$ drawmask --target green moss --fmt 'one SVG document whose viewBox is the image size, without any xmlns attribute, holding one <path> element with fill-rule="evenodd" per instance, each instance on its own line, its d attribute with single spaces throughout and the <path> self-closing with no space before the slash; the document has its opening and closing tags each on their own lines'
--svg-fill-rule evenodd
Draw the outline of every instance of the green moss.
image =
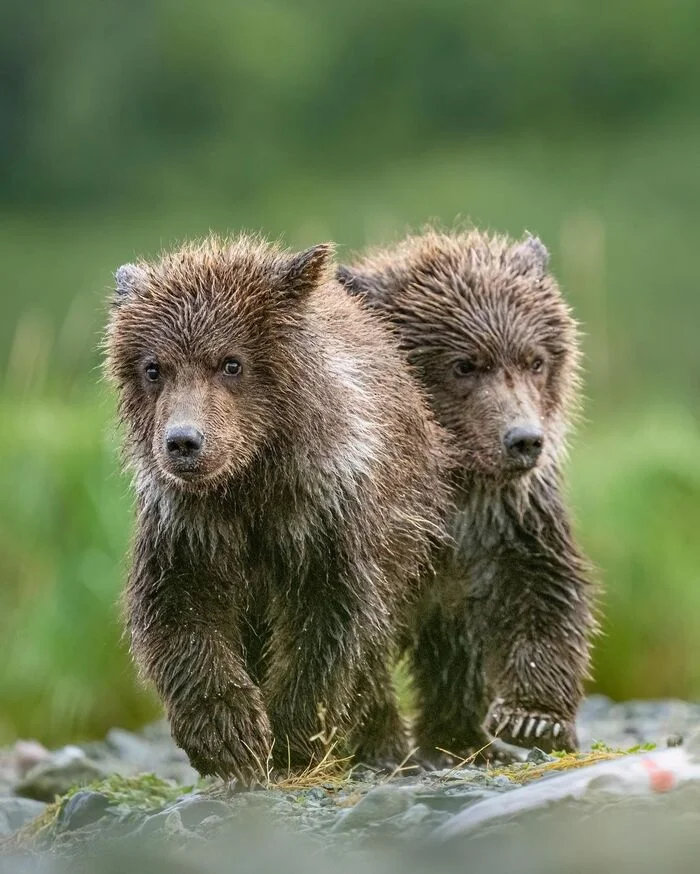
<svg viewBox="0 0 700 874">
<path fill-rule="evenodd" d="M 94 783 L 87 787 L 91 791 L 98 792 L 109 798 L 111 806 L 125 805 L 132 810 L 151 810 L 165 805 L 175 800 L 193 788 L 189 786 L 182 786 L 158 777 L 153 774 L 147 773 L 132 777 L 125 777 L 115 774 Z M 72 790 L 63 798 L 64 802 L 81 789 L 77 788 Z"/>
<path fill-rule="evenodd" d="M 72 796 L 82 791 L 90 791 L 102 794 L 110 800 L 110 807 L 124 807 L 131 811 L 140 811 L 144 812 L 157 810 L 176 800 L 196 787 L 179 785 L 150 773 L 146 773 L 131 777 L 114 774 L 86 786 L 77 786 L 48 806 L 43 813 L 10 838 L 9 845 L 17 847 L 28 847 L 50 841 L 61 813 Z"/>
<path fill-rule="evenodd" d="M 652 751 L 657 748 L 655 743 L 650 743 L 640 744 L 624 749 L 617 747 L 613 747 L 601 741 L 594 741 L 591 745 L 591 751 L 608 752 L 612 753 L 627 754 L 637 753 L 647 751 Z"/>
</svg>

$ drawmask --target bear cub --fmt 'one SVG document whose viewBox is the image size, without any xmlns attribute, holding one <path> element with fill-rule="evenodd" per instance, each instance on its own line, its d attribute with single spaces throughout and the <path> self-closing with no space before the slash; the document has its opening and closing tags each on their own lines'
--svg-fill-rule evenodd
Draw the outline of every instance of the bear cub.
<svg viewBox="0 0 700 874">
<path fill-rule="evenodd" d="M 431 557 L 442 535 L 447 502 L 442 435 L 388 330 L 335 281 L 328 244 L 295 255 L 248 235 L 229 240 L 209 239 L 149 262 L 120 267 L 106 335 L 106 369 L 117 390 L 126 461 L 134 477 L 137 525 L 125 598 L 126 621 L 135 660 L 162 697 L 174 737 L 198 770 L 251 785 L 263 781 L 270 768 L 304 768 L 324 755 L 323 727 L 336 732 L 362 762 L 401 761 L 408 745 L 388 666 L 413 606 L 432 579 Z"/>
<path fill-rule="evenodd" d="M 442 233 L 431 230 L 408 238 L 395 247 L 370 253 L 351 267 L 339 267 L 338 277 L 347 289 L 391 322 L 412 369 L 424 385 L 438 420 L 450 433 L 458 461 L 452 492 L 457 508 L 450 525 L 456 546 L 445 551 L 439 565 L 439 581 L 425 602 L 414 630 L 414 671 L 421 705 L 416 738 L 425 752 L 441 747 L 463 757 L 487 744 L 491 736 L 524 746 L 569 750 L 577 748 L 575 720 L 589 666 L 589 641 L 595 629 L 594 596 L 588 565 L 575 542 L 562 489 L 562 466 L 567 431 L 578 401 L 580 352 L 576 324 L 548 268 L 548 253 L 540 241 L 530 236 L 519 242 L 478 232 Z"/>
</svg>

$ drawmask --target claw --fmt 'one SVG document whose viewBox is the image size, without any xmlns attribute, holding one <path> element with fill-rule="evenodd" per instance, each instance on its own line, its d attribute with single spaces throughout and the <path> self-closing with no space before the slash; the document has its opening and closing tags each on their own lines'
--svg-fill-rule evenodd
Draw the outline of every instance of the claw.
<svg viewBox="0 0 700 874">
<path fill-rule="evenodd" d="M 540 738 L 544 733 L 546 729 L 549 724 L 549 720 L 542 718 L 539 722 L 535 731 L 535 737 Z"/>
<path fill-rule="evenodd" d="M 556 740 L 558 737 L 561 732 L 561 726 L 558 722 L 554 724 L 552 731 L 553 736 Z"/>
<path fill-rule="evenodd" d="M 510 719 L 508 715 L 505 715 L 501 720 L 495 730 L 493 735 L 497 736 L 500 735 L 507 725 Z"/>
<path fill-rule="evenodd" d="M 521 716 L 516 719 L 511 733 L 514 738 L 518 736 L 524 722 L 525 718 L 524 716 Z"/>
<path fill-rule="evenodd" d="M 532 716 L 528 720 L 523 733 L 523 738 L 529 738 L 530 735 L 537 721 L 536 717 Z"/>
</svg>

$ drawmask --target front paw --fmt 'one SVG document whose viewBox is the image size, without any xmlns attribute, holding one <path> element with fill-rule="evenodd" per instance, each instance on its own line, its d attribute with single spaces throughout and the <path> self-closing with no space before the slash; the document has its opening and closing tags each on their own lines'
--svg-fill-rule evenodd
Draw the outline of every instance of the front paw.
<svg viewBox="0 0 700 874">
<path fill-rule="evenodd" d="M 203 776 L 214 775 L 226 780 L 235 779 L 240 786 L 249 788 L 265 784 L 270 770 L 272 738 L 267 717 L 264 712 L 246 712 L 221 698 L 213 699 L 208 697 L 197 705 L 191 705 L 185 710 L 170 710 L 171 731 L 174 740 L 187 754 L 193 767 Z"/>
<path fill-rule="evenodd" d="M 572 752 L 578 748 L 575 722 L 541 710 L 532 710 L 511 704 L 499 698 L 491 704 L 483 727 L 490 735 L 510 744 L 529 748 L 537 747 L 548 753 L 554 750 Z"/>
</svg>

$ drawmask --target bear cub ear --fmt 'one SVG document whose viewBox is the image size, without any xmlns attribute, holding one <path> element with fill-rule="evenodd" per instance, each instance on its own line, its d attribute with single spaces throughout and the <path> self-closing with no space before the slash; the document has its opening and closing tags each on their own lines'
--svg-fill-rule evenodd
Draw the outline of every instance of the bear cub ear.
<svg viewBox="0 0 700 874">
<path fill-rule="evenodd" d="M 366 277 L 352 268 L 345 265 L 341 265 L 337 267 L 336 276 L 337 281 L 351 294 L 355 296 L 367 295 L 370 290 L 370 285 Z"/>
<path fill-rule="evenodd" d="M 115 274 L 115 291 L 113 302 L 115 305 L 119 305 L 129 297 L 136 293 L 139 286 L 146 278 L 146 273 L 144 269 L 132 263 L 127 263 L 118 268 Z"/>
<path fill-rule="evenodd" d="M 335 249 L 331 243 L 322 243 L 301 252 L 291 257 L 284 266 L 281 277 L 285 290 L 294 296 L 299 297 L 318 286 L 326 273 L 328 263 Z"/>
<path fill-rule="evenodd" d="M 533 270 L 540 276 L 544 275 L 548 269 L 550 256 L 548 250 L 539 238 L 528 234 L 525 240 L 515 245 L 511 251 L 511 258 L 519 270 L 523 273 Z"/>
</svg>

